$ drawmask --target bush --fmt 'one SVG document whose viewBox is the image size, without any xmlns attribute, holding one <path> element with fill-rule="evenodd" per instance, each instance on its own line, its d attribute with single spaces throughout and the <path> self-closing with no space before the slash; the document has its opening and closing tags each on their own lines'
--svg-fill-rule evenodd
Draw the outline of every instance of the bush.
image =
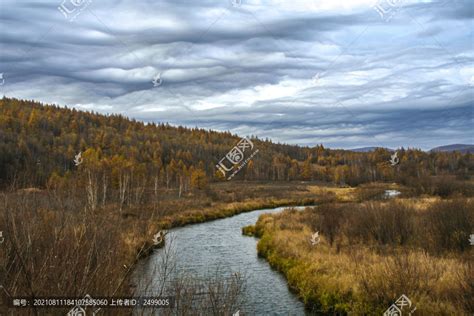
<svg viewBox="0 0 474 316">
<path fill-rule="evenodd" d="M 346 233 L 349 240 L 358 240 L 366 243 L 375 241 L 379 245 L 406 245 L 414 232 L 414 227 L 412 219 L 414 211 L 406 206 L 395 201 L 387 203 L 366 203 L 353 207 L 347 219 L 346 229 Z"/>
<path fill-rule="evenodd" d="M 384 187 L 373 186 L 369 186 L 365 185 L 367 186 L 361 186 L 357 187 L 356 193 L 357 199 L 360 202 L 371 200 L 381 199 L 385 196 L 384 195 L 386 188 Z"/>
<path fill-rule="evenodd" d="M 445 198 L 450 196 L 456 193 L 462 194 L 462 186 L 460 182 L 456 180 L 452 177 L 447 176 L 443 176 L 443 177 L 436 178 L 433 182 L 432 187 L 432 193 L 441 197 Z"/>
<path fill-rule="evenodd" d="M 468 239 L 474 230 L 474 202 L 466 199 L 458 199 L 450 201 L 441 201 L 431 206 L 427 211 L 424 222 L 425 232 L 427 241 L 431 241 L 431 248 L 438 252 L 442 250 L 457 250 L 462 251 L 466 250 L 470 247 Z"/>
<path fill-rule="evenodd" d="M 254 236 L 255 234 L 255 226 L 253 225 L 249 225 L 242 228 L 242 234 L 246 236 Z"/>
<path fill-rule="evenodd" d="M 325 236 L 329 244 L 332 246 L 337 236 L 340 231 L 340 227 L 345 219 L 344 218 L 344 208 L 342 205 L 334 204 L 324 204 L 314 209 L 311 213 L 310 222 L 310 226 L 313 231 L 318 231 Z"/>
<path fill-rule="evenodd" d="M 461 181 L 452 176 L 445 175 L 436 177 L 430 176 L 425 176 L 418 178 L 414 177 L 410 177 L 404 180 L 404 184 L 410 187 L 410 193 L 414 196 L 424 194 L 436 195 L 445 198 L 456 196 L 464 196 L 469 197 L 474 195 L 474 184 L 466 181 Z"/>
</svg>

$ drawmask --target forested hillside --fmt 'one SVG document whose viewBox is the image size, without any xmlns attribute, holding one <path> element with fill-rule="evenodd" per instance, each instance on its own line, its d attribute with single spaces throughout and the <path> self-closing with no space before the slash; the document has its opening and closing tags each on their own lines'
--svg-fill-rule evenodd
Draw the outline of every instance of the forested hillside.
<svg viewBox="0 0 474 316">
<path fill-rule="evenodd" d="M 75 170 L 74 157 L 81 151 L 85 163 L 80 167 L 96 169 L 102 185 L 144 187 L 148 185 L 179 188 L 184 192 L 193 186 L 204 187 L 209 182 L 223 180 L 215 165 L 240 140 L 240 136 L 195 128 L 173 127 L 167 124 L 147 124 L 118 115 L 104 115 L 44 104 L 32 101 L 3 98 L 0 102 L 0 181 L 2 186 L 27 187 L 44 187 L 66 181 Z M 391 152 L 381 148 L 369 153 L 325 149 L 322 145 L 311 148 L 277 144 L 250 136 L 259 153 L 236 175 L 236 179 L 285 181 L 296 180 L 308 180 L 331 181 L 342 185 L 347 184 L 352 185 L 372 181 L 393 181 L 406 182 L 412 178 L 449 173 L 464 177 L 474 170 L 473 154 L 433 152 L 427 153 L 420 150 L 399 150 L 400 163 L 394 167 L 389 163 Z"/>
</svg>

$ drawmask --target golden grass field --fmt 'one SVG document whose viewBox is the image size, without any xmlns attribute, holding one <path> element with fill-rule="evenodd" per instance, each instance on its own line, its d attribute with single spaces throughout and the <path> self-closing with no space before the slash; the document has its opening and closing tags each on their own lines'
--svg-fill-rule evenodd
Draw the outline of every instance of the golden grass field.
<svg viewBox="0 0 474 316">
<path fill-rule="evenodd" d="M 286 276 L 289 286 L 304 302 L 309 310 L 315 313 L 365 315 L 381 315 L 399 297 L 404 294 L 410 298 L 417 310 L 417 315 L 470 315 L 474 307 L 474 271 L 472 262 L 474 250 L 470 247 L 461 252 L 454 249 L 436 249 L 436 241 L 428 240 L 423 246 L 424 228 L 415 226 L 407 242 L 381 243 L 369 238 L 364 242 L 360 240 L 350 240 L 352 230 L 349 222 L 344 223 L 336 232 L 337 236 L 332 246 L 322 231 L 319 244 L 312 246 L 310 239 L 315 230 L 314 208 L 307 208 L 303 211 L 287 210 L 279 214 L 262 215 L 255 226 L 245 228 L 246 233 L 253 232 L 259 237 L 258 248 L 259 254 L 267 259 L 271 266 L 280 271 Z M 410 218 L 417 221 L 430 212 L 430 208 L 440 202 L 438 198 L 428 197 L 415 199 L 398 199 L 398 201 L 370 202 L 378 210 L 388 207 L 396 207 L 406 206 L 411 213 Z M 470 226 L 473 220 L 473 200 L 464 199 L 461 203 L 469 217 Z M 346 204 L 345 208 L 354 208 L 354 204 Z M 352 194 L 353 189 L 348 189 L 344 192 Z M 370 231 L 372 227 L 365 227 Z"/>
</svg>

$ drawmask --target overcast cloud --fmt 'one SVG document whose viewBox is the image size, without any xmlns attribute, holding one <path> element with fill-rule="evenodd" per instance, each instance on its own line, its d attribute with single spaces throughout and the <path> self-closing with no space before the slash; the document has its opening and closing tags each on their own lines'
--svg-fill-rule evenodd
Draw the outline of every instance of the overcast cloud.
<svg viewBox="0 0 474 316">
<path fill-rule="evenodd" d="M 329 147 L 346 148 L 373 146 L 431 148 L 438 145 L 457 143 L 474 143 L 473 124 L 474 61 L 473 38 L 474 2 L 470 0 L 400 1 L 400 7 L 394 8 L 382 17 L 373 7 L 375 0 L 288 0 L 272 1 L 246 0 L 222 1 L 144 0 L 93 0 L 89 5 L 82 0 L 64 0 L 64 8 L 80 13 L 72 23 L 58 9 L 62 1 L 34 1 L 0 0 L 0 23 L 1 31 L 0 71 L 5 79 L 0 91 L 5 96 L 31 99 L 105 113 L 117 113 L 148 122 L 164 122 L 258 136 L 276 141 L 311 146 L 321 143 Z M 156 88 L 151 81 L 160 73 L 162 84 Z M 389 0 L 380 0 L 382 7 L 387 10 Z"/>
</svg>

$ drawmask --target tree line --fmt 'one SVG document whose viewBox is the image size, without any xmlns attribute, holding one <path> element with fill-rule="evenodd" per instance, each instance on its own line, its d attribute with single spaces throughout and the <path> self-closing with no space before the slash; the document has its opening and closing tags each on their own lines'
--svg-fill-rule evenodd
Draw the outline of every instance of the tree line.
<svg viewBox="0 0 474 316">
<path fill-rule="evenodd" d="M 4 97 L 0 102 L 0 186 L 14 188 L 60 186 L 79 175 L 90 188 L 88 197 L 93 205 L 106 202 L 108 191 L 118 192 L 120 203 L 140 198 L 146 188 L 153 188 L 156 193 L 159 188 L 176 188 L 180 196 L 193 189 L 205 189 L 209 182 L 225 180 L 215 165 L 239 142 L 240 137 L 229 132 L 220 132 L 195 128 L 176 127 L 165 123 L 145 123 L 116 114 L 106 115 L 36 102 Z M 321 145 L 306 147 L 276 143 L 250 136 L 252 142 L 259 152 L 234 178 L 239 180 L 278 181 L 327 181 L 342 185 L 354 185 L 376 181 L 402 181 L 446 174 L 455 174 L 461 178 L 468 178 L 474 169 L 473 155 L 468 153 L 424 152 L 418 149 L 402 149 L 398 151 L 399 163 L 394 166 L 389 163 L 391 152 L 382 148 L 367 153 L 342 150 L 331 150 Z M 73 159 L 81 152 L 82 163 L 77 166 Z"/>
</svg>

